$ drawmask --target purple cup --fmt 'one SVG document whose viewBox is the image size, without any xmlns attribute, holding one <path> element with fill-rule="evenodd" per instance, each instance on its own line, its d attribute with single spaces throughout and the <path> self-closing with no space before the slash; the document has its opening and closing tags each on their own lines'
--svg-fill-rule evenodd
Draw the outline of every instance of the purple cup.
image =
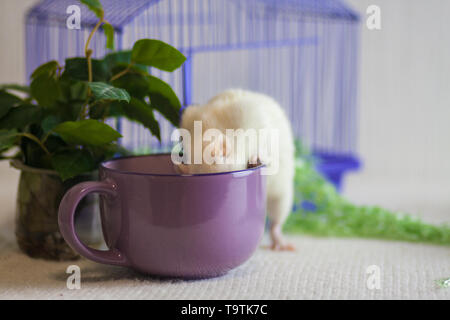
<svg viewBox="0 0 450 320">
<path fill-rule="evenodd" d="M 176 173 L 169 154 L 152 155 L 121 158 L 105 162 L 100 165 L 99 172 L 100 181 L 84 182 L 73 187 L 64 195 L 59 208 L 59 227 L 64 238 L 72 248 L 88 259 L 101 263 L 129 267 L 147 274 L 171 277 L 196 278 L 211 277 L 221 275 L 245 262 L 257 248 L 264 231 L 266 208 L 266 180 L 259 167 L 240 171 L 210 174 L 180 175 Z M 74 223 L 74 216 L 76 208 L 81 199 L 91 193 L 100 193 L 100 206 L 103 235 L 109 250 L 103 251 L 90 248 L 81 243 L 75 232 Z"/>
</svg>

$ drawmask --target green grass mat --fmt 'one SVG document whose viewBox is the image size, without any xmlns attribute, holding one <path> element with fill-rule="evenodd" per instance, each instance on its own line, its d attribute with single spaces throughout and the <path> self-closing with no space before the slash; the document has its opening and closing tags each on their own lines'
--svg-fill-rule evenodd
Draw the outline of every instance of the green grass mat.
<svg viewBox="0 0 450 320">
<path fill-rule="evenodd" d="M 351 203 L 342 197 L 331 184 L 324 179 L 314 168 L 314 162 L 309 158 L 302 157 L 297 160 L 295 180 L 295 200 L 298 205 L 304 201 L 315 204 L 316 210 L 308 211 L 297 205 L 298 209 L 289 217 L 283 229 L 288 233 L 299 233 L 317 236 L 352 237 L 373 238 L 438 244 L 443 245 L 450 245 L 450 227 L 446 225 L 433 225 L 425 223 L 404 213 L 394 212 L 378 207 L 358 206 Z"/>
</svg>

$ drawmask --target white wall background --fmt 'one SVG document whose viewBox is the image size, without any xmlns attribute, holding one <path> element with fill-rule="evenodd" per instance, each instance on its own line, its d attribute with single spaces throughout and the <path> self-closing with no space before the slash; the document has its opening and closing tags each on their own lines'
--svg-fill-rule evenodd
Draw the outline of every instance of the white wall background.
<svg viewBox="0 0 450 320">
<path fill-rule="evenodd" d="M 359 139 L 360 151 L 365 163 L 365 174 L 376 176 L 389 176 L 411 183 L 429 182 L 437 179 L 450 181 L 450 1 L 444 0 L 350 0 L 349 2 L 362 16 L 362 33 L 360 87 L 360 134 Z M 382 30 L 372 31 L 366 27 L 366 8 L 372 4 L 378 5 L 381 9 Z"/>
<path fill-rule="evenodd" d="M 416 194 L 425 201 L 435 202 L 434 191 L 427 186 L 443 186 L 442 182 L 450 182 L 450 34 L 450 0 L 347 0 L 362 16 L 362 31 L 360 85 L 360 134 L 359 138 L 360 152 L 365 164 L 364 170 L 348 179 L 347 186 L 350 197 L 376 202 L 382 201 L 377 196 L 370 198 L 361 186 L 368 185 L 376 180 L 389 181 L 378 184 L 377 190 L 384 190 L 385 194 L 391 194 L 391 190 L 399 190 L 392 185 L 400 183 L 404 186 L 416 186 L 419 191 L 407 194 L 405 202 Z M 0 82 L 25 82 L 23 15 L 26 9 L 37 0 L 0 0 Z M 365 27 L 366 9 L 371 3 L 381 7 L 382 29 L 379 31 L 370 31 Z M 447 187 L 438 188 L 439 199 L 450 199 L 449 183 L 443 185 Z M 7 165 L 3 163 L 0 167 L 0 174 L 2 178 L 14 175 Z M 442 202 L 442 210 L 450 209 L 450 202 Z M 428 190 L 428 195 L 424 196 L 424 189 Z"/>
<path fill-rule="evenodd" d="M 25 82 L 25 31 L 24 18 L 26 10 L 32 6 L 38 0 L 1 0 L 0 3 L 0 83 L 12 83 L 16 82 L 23 83 Z"/>
</svg>

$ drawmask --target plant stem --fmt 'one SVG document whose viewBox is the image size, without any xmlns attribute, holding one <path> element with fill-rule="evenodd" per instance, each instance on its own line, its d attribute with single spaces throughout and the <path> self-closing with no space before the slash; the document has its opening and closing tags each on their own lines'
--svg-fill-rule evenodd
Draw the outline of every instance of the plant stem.
<svg viewBox="0 0 450 320">
<path fill-rule="evenodd" d="M 45 144 L 51 133 L 51 131 L 50 131 L 48 132 L 44 135 L 44 136 L 41 141 L 43 145 L 44 144 Z"/>
<path fill-rule="evenodd" d="M 91 32 L 86 43 L 85 48 L 85 53 L 87 60 L 88 64 L 88 68 L 89 82 L 92 82 L 93 78 L 92 71 L 92 63 L 91 58 L 93 51 L 90 49 L 89 48 L 90 43 L 93 37 L 96 32 L 100 27 L 104 21 L 103 16 L 102 16 L 96 25 Z"/>
<path fill-rule="evenodd" d="M 35 136 L 33 134 L 25 133 L 21 133 L 17 135 L 20 136 L 25 137 L 35 142 L 43 149 L 46 154 L 50 155 L 50 153 L 43 143 Z"/>
<path fill-rule="evenodd" d="M 111 82 L 121 77 L 126 74 L 131 70 L 132 64 L 129 64 L 127 68 L 115 75 L 110 79 L 110 83 Z"/>
<path fill-rule="evenodd" d="M 92 56 L 93 51 L 89 48 L 90 43 L 94 35 L 98 29 L 99 29 L 103 22 L 105 22 L 103 12 L 102 15 L 100 19 L 91 32 L 86 42 L 85 47 L 85 53 L 88 65 L 88 81 L 91 82 L 93 81 L 92 62 L 91 58 Z M 84 120 L 87 116 L 88 112 L 88 105 L 89 97 L 91 94 L 91 90 L 92 89 L 88 88 L 88 96 L 86 104 L 82 109 L 80 118 Z"/>
</svg>

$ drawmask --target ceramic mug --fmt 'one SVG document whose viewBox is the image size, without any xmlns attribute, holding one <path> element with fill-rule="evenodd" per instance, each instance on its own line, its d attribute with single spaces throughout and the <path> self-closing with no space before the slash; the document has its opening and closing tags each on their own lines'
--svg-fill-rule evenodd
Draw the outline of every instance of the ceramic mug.
<svg viewBox="0 0 450 320">
<path fill-rule="evenodd" d="M 264 231 L 266 208 L 266 177 L 260 173 L 262 166 L 240 171 L 221 173 L 189 175 L 180 175 L 176 173 L 169 154 L 120 158 L 102 163 L 99 169 L 99 181 L 80 183 L 69 190 L 62 199 L 59 209 L 59 227 L 64 238 L 71 247 L 86 258 L 100 263 L 130 267 L 144 273 L 161 276 L 192 278 L 210 277 L 223 274 L 245 262 L 257 248 Z M 103 251 L 87 247 L 79 239 L 74 228 L 74 216 L 76 208 L 81 199 L 91 193 L 99 193 L 101 218 L 103 235 L 109 250 Z"/>
</svg>

